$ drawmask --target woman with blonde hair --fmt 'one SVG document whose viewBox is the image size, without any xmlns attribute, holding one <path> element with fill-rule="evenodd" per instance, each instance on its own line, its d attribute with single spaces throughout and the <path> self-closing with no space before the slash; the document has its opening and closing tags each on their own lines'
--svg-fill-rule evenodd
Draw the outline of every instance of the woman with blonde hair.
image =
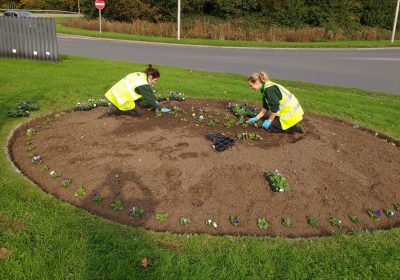
<svg viewBox="0 0 400 280">
<path fill-rule="evenodd" d="M 248 83 L 251 88 L 255 90 L 260 90 L 262 95 L 263 107 L 259 114 L 255 117 L 249 119 L 246 123 L 253 123 L 262 119 L 264 120 L 262 126 L 264 128 L 269 132 L 278 133 L 304 133 L 304 130 L 299 123 L 302 121 L 304 112 L 296 97 L 288 90 L 281 85 L 271 82 L 265 72 L 262 71 L 253 73 L 248 79 Z M 268 112 L 269 114 L 265 116 Z"/>
</svg>

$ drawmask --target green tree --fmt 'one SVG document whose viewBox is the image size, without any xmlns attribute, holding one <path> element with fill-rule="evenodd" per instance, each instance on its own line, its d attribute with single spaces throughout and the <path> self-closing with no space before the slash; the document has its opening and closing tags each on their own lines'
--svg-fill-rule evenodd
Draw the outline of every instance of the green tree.
<svg viewBox="0 0 400 280">
<path fill-rule="evenodd" d="M 308 14 L 307 18 L 306 23 L 313 26 L 321 26 L 334 31 L 340 28 L 346 29 L 352 29 L 360 27 L 360 20 L 362 9 L 362 5 L 361 0 L 337 0 L 333 1 L 329 0 L 305 0 L 305 4 L 307 5 L 308 9 Z"/>
<path fill-rule="evenodd" d="M 362 0 L 363 8 L 361 18 L 361 24 L 369 26 L 379 27 L 389 29 L 393 27 L 394 16 L 396 5 L 397 0 L 378 0 L 380 1 L 372 0 Z"/>
</svg>

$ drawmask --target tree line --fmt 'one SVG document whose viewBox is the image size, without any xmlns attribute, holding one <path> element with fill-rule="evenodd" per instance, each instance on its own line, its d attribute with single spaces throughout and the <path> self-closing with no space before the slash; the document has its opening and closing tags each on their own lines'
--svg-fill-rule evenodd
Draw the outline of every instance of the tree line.
<svg viewBox="0 0 400 280">
<path fill-rule="evenodd" d="M 389 29 L 393 26 L 394 13 L 397 0 L 181 0 L 182 10 L 182 17 L 186 20 L 203 18 L 210 21 L 217 20 L 240 22 L 252 28 L 271 26 L 277 26 L 294 28 L 313 27 L 323 27 L 328 30 L 347 29 L 355 29 L 366 26 Z M 121 21 L 144 20 L 152 22 L 170 22 L 176 20 L 177 8 L 177 0 L 105 0 L 106 6 L 102 13 L 106 19 Z M 77 11 L 77 0 L 15 0 L 17 7 L 24 8 L 49 9 L 61 9 Z M 96 17 L 98 13 L 94 6 L 94 0 L 80 0 L 81 10 L 90 18 Z M 10 0 L 0 0 L 1 6 L 5 7 Z"/>
<path fill-rule="evenodd" d="M 253 27 L 261 26 L 280 26 L 294 28 L 300 28 L 308 26 L 315 27 L 323 27 L 329 30 L 356 28 L 363 26 L 367 26 L 390 29 L 393 24 L 396 0 L 181 0 L 182 10 L 182 17 L 186 19 L 204 17 L 210 20 L 215 19 L 230 21 L 241 21 Z M 177 16 L 177 0 L 106 0 L 106 7 L 103 11 L 104 16 L 109 20 L 128 21 L 139 19 L 155 22 L 164 21 L 175 21 Z M 97 13 L 92 0 L 82 0 L 85 13 L 90 17 L 95 17 Z"/>
</svg>

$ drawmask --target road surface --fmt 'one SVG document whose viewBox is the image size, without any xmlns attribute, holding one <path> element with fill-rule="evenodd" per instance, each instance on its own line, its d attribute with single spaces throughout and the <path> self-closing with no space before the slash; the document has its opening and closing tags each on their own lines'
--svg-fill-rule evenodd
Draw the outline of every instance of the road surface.
<svg viewBox="0 0 400 280">
<path fill-rule="evenodd" d="M 266 70 L 272 78 L 295 80 L 324 84 L 359 88 L 393 94 L 400 95 L 400 48 L 386 49 L 291 49 L 212 47 L 153 43 L 104 39 L 76 36 L 59 35 L 58 39 L 59 53 L 69 55 L 86 56 L 123 61 L 129 61 L 149 63 L 156 65 L 169 65 L 180 66 L 193 69 L 200 69 L 213 71 L 239 73 L 247 75 L 253 71 Z"/>
</svg>

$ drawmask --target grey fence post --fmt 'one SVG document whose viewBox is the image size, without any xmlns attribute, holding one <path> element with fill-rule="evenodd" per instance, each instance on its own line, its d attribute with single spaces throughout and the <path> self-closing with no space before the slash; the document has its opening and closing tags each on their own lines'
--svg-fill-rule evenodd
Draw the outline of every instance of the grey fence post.
<svg viewBox="0 0 400 280">
<path fill-rule="evenodd" d="M 55 20 L 47 18 L 22 18 L 0 17 L 0 56 L 3 57 L 22 58 L 39 60 L 58 61 L 58 49 L 55 25 Z"/>
</svg>

